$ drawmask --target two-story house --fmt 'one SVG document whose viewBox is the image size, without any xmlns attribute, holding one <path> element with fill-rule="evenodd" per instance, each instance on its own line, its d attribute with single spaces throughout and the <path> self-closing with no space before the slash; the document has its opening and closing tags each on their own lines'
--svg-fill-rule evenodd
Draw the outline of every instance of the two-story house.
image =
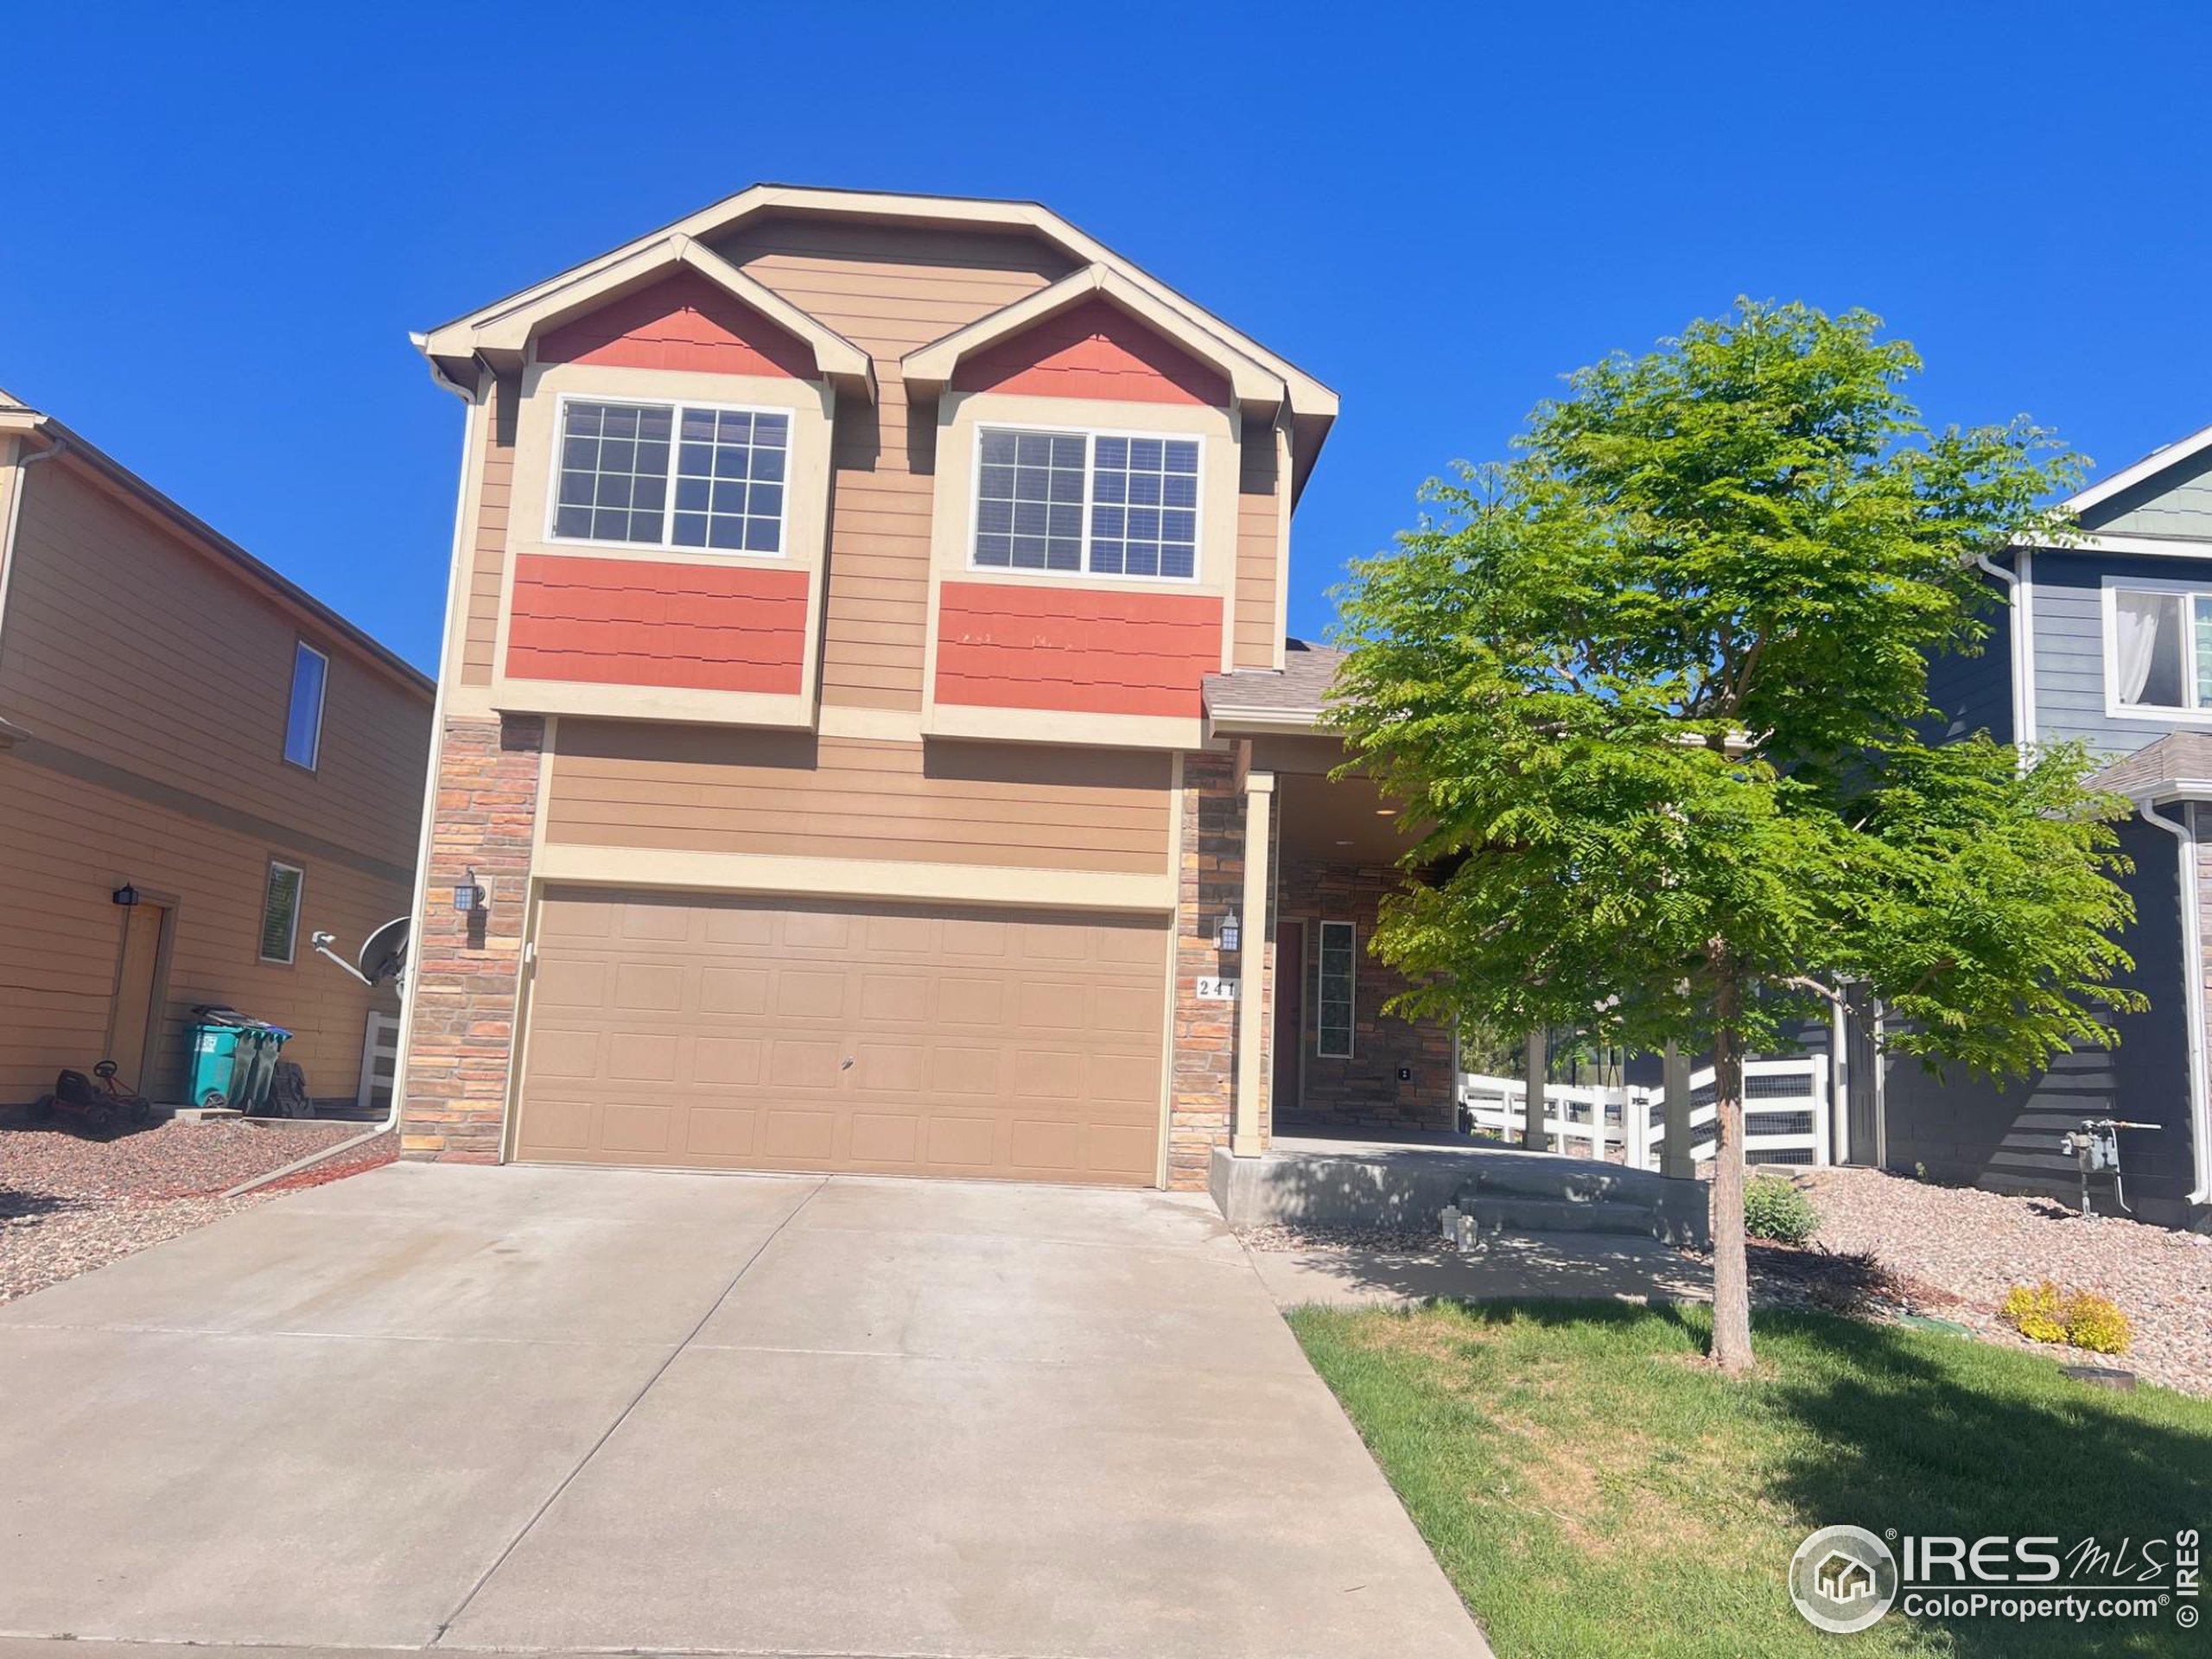
<svg viewBox="0 0 2212 1659">
<path fill-rule="evenodd" d="M 316 1102 L 355 1103 L 372 1018 L 397 1019 L 393 987 L 367 988 L 312 951 L 315 933 L 329 931 L 349 954 L 372 929 L 407 914 L 412 901 L 434 693 L 427 677 L 52 416 L 0 392 L 0 1103 L 24 1103 L 53 1089 L 59 1070 L 89 1071 L 104 1058 L 156 1102 L 184 1102 L 187 1024 L 196 1004 L 224 1004 L 283 1026 Z"/>
<path fill-rule="evenodd" d="M 2212 823 L 2212 426 L 2082 490 L 2065 503 L 2080 530 L 2063 544 L 2021 546 L 1990 569 L 2006 601 L 1984 654 L 1933 664 L 1929 692 L 1955 735 L 1979 729 L 2025 747 L 2078 741 L 2110 761 L 2096 781 L 2133 799 L 2136 812 L 2118 826 L 2138 920 L 2122 938 L 2134 962 L 2126 982 L 2150 999 L 2147 1012 L 2116 1015 L 2117 1046 L 2073 1052 L 2034 1079 L 2001 1090 L 1906 1061 L 1882 1066 L 1878 1126 L 1873 1114 L 1872 1065 L 1863 1045 L 1853 1086 L 1855 1155 L 1888 1164 L 2011 1190 L 2044 1190 L 2074 1199 L 2079 1174 L 2058 1140 L 2087 1116 L 2113 1116 L 2160 1127 L 2120 1135 L 2129 1203 L 2145 1219 L 2202 1226 L 2212 1204 L 2212 1096 L 2207 1088 L 2204 927 Z"/>
<path fill-rule="evenodd" d="M 1259 1151 L 1274 1122 L 1448 1128 L 1453 1096 L 1450 1033 L 1382 1015 L 1393 984 L 1364 949 L 1396 846 L 1389 807 L 1363 783 L 1327 780 L 1341 746 L 1314 731 L 1334 655 L 1284 639 L 1290 521 L 1338 408 L 1325 385 L 1047 210 L 1031 204 L 759 186 L 416 338 L 437 379 L 467 401 L 429 868 L 405 1052 L 405 1146 L 410 1155 L 754 1169 L 839 1170 L 1200 1187 L 1217 1148 Z"/>
</svg>

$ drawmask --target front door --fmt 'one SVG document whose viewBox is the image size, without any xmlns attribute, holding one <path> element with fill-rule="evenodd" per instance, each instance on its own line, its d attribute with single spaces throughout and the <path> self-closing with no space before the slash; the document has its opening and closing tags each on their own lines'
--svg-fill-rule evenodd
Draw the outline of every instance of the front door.
<svg viewBox="0 0 2212 1659">
<path fill-rule="evenodd" d="M 1272 1050 L 1271 1116 L 1279 1119 L 1286 1113 L 1295 1114 L 1301 1103 L 1301 1086 L 1304 995 L 1306 979 L 1304 947 L 1306 929 L 1304 921 L 1283 921 L 1279 924 L 1274 982 L 1274 1015 Z"/>
<path fill-rule="evenodd" d="M 143 1092 L 151 1092 L 143 1075 L 158 1002 L 158 981 L 162 944 L 168 915 L 165 906 L 142 899 L 126 910 L 108 1057 L 115 1060 L 122 1080 Z"/>
</svg>

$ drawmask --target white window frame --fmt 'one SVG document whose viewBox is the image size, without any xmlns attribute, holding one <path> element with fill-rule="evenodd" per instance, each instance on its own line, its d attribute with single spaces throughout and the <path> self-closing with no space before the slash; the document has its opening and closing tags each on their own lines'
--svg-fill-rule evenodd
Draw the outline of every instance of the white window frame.
<svg viewBox="0 0 2212 1659">
<path fill-rule="evenodd" d="M 1313 1020 L 1315 1058 L 1345 1060 L 1356 1058 L 1357 974 L 1358 954 L 1357 925 L 1349 921 L 1319 919 L 1314 936 L 1314 974 Z M 1339 1053 L 1324 1047 L 1325 965 L 1327 957 L 1327 943 L 1330 929 L 1344 929 L 1349 937 L 1349 961 L 1345 999 L 1347 1013 L 1344 1046 Z"/>
<path fill-rule="evenodd" d="M 262 963 L 292 966 L 296 962 L 296 944 L 301 913 L 304 906 L 305 869 L 273 856 L 266 861 L 262 912 L 257 926 L 257 954 Z M 288 871 L 296 876 L 295 901 L 290 918 L 285 953 L 282 957 L 262 954 L 261 943 L 265 937 L 270 895 L 273 890 L 273 878 L 278 871 Z"/>
<path fill-rule="evenodd" d="M 554 425 L 548 452 L 543 540 L 550 545 L 594 547 L 617 552 L 671 552 L 727 558 L 788 559 L 791 539 L 791 518 L 800 411 L 786 405 L 723 402 L 675 396 L 664 397 L 601 394 L 579 390 L 558 393 L 555 400 Z M 780 416 L 786 422 L 785 474 L 779 524 L 778 549 L 772 552 L 678 544 L 672 542 L 682 416 L 685 410 Z M 594 537 L 562 536 L 556 531 L 568 407 L 572 403 L 640 408 L 671 408 L 674 413 L 660 540 L 657 542 L 603 541 Z"/>
<path fill-rule="evenodd" d="M 283 760 L 289 766 L 312 773 L 318 772 L 329 685 L 330 656 L 297 636 L 285 715 Z M 303 762 L 294 758 L 289 750 L 293 715 L 299 692 L 299 668 L 302 653 L 316 658 L 322 667 L 318 687 L 309 759 Z"/>
<path fill-rule="evenodd" d="M 1179 587 L 1198 585 L 1205 571 L 1207 435 L 1186 431 L 1164 431 L 978 418 L 970 432 L 970 481 L 965 554 L 966 569 L 974 574 L 1049 578 L 1058 582 L 1165 583 Z M 1090 568 L 1096 441 L 1100 437 L 1192 442 L 1198 446 L 1192 572 L 1187 576 L 1091 571 Z M 980 529 L 982 440 L 987 431 L 1082 437 L 1085 441 L 1079 566 L 1074 572 L 979 563 L 976 556 Z"/>
<path fill-rule="evenodd" d="M 2148 723 L 2212 728 L 2212 704 L 2177 707 L 2123 703 L 2117 683 L 2117 596 L 2124 591 L 2212 601 L 2212 582 L 2107 575 L 2101 581 L 2100 648 L 2106 715 L 2110 719 Z M 2183 630 L 2183 676 L 2184 696 L 2194 696 L 2198 683 L 2196 631 L 2192 606 L 2185 607 Z"/>
</svg>

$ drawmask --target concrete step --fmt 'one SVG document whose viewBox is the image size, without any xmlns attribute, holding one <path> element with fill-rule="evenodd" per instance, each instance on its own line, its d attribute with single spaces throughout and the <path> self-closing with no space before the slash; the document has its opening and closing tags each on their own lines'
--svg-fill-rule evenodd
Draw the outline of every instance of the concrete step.
<svg viewBox="0 0 2212 1659">
<path fill-rule="evenodd" d="M 1618 1199 L 1630 1202 L 1649 1202 L 1645 1192 L 1653 1178 L 1644 1173 L 1600 1161 L 1551 1157 L 1531 1159 L 1524 1163 L 1498 1162 L 1478 1168 L 1469 1197 L 1510 1195 L 1544 1198 L 1564 1198 L 1583 1202 Z"/>
<path fill-rule="evenodd" d="M 1473 1216 L 1481 1232 L 1503 1230 L 1514 1233 L 1597 1233 L 1653 1237 L 1665 1236 L 1658 1217 L 1650 1206 L 1613 1201 L 1471 1193 L 1463 1200 L 1462 1208 Z"/>
</svg>

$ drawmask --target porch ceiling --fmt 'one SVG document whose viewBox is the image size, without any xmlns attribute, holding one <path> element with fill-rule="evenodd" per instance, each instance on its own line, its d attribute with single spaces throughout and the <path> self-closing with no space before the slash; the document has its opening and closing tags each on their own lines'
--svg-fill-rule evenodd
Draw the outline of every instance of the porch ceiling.
<svg viewBox="0 0 2212 1659">
<path fill-rule="evenodd" d="M 1334 781 L 1322 775 L 1279 774 L 1277 785 L 1281 823 L 1280 855 L 1284 861 L 1327 861 L 1376 865 L 1391 864 L 1406 850 L 1407 836 L 1399 831 L 1396 810 L 1370 779 L 1358 776 Z"/>
</svg>

